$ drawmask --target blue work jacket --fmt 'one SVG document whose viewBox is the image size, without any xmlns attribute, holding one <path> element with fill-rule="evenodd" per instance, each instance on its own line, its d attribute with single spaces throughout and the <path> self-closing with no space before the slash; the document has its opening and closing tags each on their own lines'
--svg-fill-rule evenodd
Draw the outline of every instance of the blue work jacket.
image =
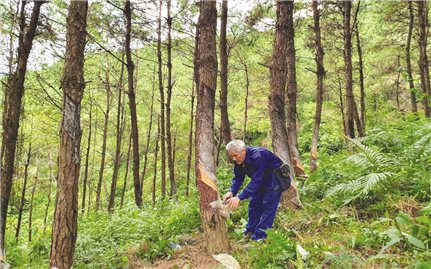
<svg viewBox="0 0 431 269">
<path fill-rule="evenodd" d="M 282 161 L 273 153 L 269 150 L 265 148 L 260 147 L 246 146 L 246 156 L 243 164 L 239 165 L 235 163 L 234 168 L 234 176 L 230 190 L 233 194 L 235 196 L 243 183 L 246 175 L 252 179 L 237 197 L 242 200 L 256 196 L 260 192 L 265 190 L 265 185 L 271 184 L 271 180 L 275 180 L 273 170 L 281 165 Z"/>
</svg>

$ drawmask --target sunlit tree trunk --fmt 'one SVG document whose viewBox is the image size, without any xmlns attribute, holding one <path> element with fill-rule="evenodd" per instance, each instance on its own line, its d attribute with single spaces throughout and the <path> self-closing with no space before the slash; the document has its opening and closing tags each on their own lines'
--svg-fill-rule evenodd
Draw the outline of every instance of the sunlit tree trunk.
<svg viewBox="0 0 431 269">
<path fill-rule="evenodd" d="M 201 217 L 207 244 L 207 249 L 209 253 L 220 253 L 229 251 L 229 241 L 227 235 L 227 225 L 224 218 L 211 209 L 210 203 L 220 199 L 215 176 L 214 143 L 214 119 L 215 97 L 217 74 L 216 33 L 217 13 L 215 1 L 203 1 L 198 5 L 200 6 L 199 27 L 200 34 L 199 39 L 199 75 L 198 100 L 196 120 L 196 169 L 198 172 L 197 182 L 199 191 Z"/>
<path fill-rule="evenodd" d="M 153 80 L 153 86 L 151 100 L 150 113 L 149 118 L 149 122 L 146 139 L 146 144 L 144 154 L 144 161 L 143 168 L 141 176 L 141 183 L 142 191 L 141 191 L 143 194 L 144 179 L 146 174 L 148 162 L 148 154 L 152 129 L 153 122 L 154 104 L 154 98 L 155 94 L 154 85 L 154 77 Z"/>
<path fill-rule="evenodd" d="M 126 169 L 124 178 L 124 182 L 121 195 L 120 208 L 122 208 L 124 200 L 125 193 L 127 184 L 128 172 L 129 172 L 130 156 L 132 141 L 132 135 L 130 135 L 129 142 L 128 150 L 127 152 L 126 165 Z"/>
<path fill-rule="evenodd" d="M 59 165 L 56 204 L 52 229 L 52 234 L 50 258 L 50 268 L 67 269 L 72 267 L 73 261 L 73 257 L 77 235 L 78 197 L 78 183 L 80 167 L 80 146 L 82 133 L 80 125 L 80 120 L 81 102 L 84 92 L 85 82 L 83 73 L 84 61 L 84 50 L 86 42 L 87 13 L 88 5 L 87 1 L 71 1 L 69 9 L 69 14 L 67 19 L 66 50 L 66 54 L 64 66 L 64 73 L 62 81 L 63 97 L 63 115 L 61 124 L 60 139 Z"/>
<path fill-rule="evenodd" d="M 35 1 L 32 12 L 29 25 L 25 25 L 25 6 L 27 2 L 22 1 L 19 22 L 20 31 L 18 41 L 19 42 L 16 69 L 13 73 L 9 74 L 6 85 L 5 100 L 2 120 L 3 120 L 2 150 L 1 154 L 0 193 L 0 265 L 5 259 L 5 238 L 7 211 L 12 185 L 12 181 L 14 169 L 15 154 L 21 109 L 21 102 L 24 91 L 24 84 L 27 67 L 28 58 L 32 47 L 32 43 L 36 30 L 39 18 L 40 8 L 44 1 Z"/>
<path fill-rule="evenodd" d="M 157 130 L 157 134 L 155 138 L 155 142 L 154 161 L 153 177 L 152 184 L 152 201 L 153 207 L 154 207 L 156 200 L 156 191 L 157 167 L 158 156 L 159 144 L 159 139 L 161 139 L 160 134 L 160 124 L 161 126 L 160 119 L 160 115 L 157 120 L 158 127 Z"/>
<path fill-rule="evenodd" d="M 31 144 L 30 142 L 26 160 L 24 164 L 24 179 L 23 186 L 21 194 L 20 203 L 20 205 L 18 209 L 18 217 L 16 230 L 15 237 L 17 243 L 18 243 L 20 230 L 21 227 L 22 215 L 24 207 L 25 197 L 27 187 L 28 177 L 28 170 L 30 163 L 31 155 L 32 151 Z"/>
<path fill-rule="evenodd" d="M 287 1 L 276 1 L 276 25 L 271 66 L 270 71 L 270 86 L 269 105 L 272 136 L 272 144 L 274 152 L 284 163 L 291 165 L 291 161 L 289 151 L 287 131 L 286 127 L 285 106 L 286 72 L 287 72 L 287 42 L 288 36 L 287 31 L 289 4 Z M 292 180 L 292 186 L 289 190 L 283 193 L 282 202 L 284 207 L 293 208 L 301 208 L 302 204 L 300 201 L 296 183 Z"/>
<path fill-rule="evenodd" d="M 85 202 L 87 187 L 88 172 L 91 143 L 92 131 L 92 101 L 90 101 L 90 104 L 89 121 L 87 142 L 86 155 L 84 170 L 83 187 L 82 197 L 81 212 L 84 213 L 85 207 Z"/>
</svg>

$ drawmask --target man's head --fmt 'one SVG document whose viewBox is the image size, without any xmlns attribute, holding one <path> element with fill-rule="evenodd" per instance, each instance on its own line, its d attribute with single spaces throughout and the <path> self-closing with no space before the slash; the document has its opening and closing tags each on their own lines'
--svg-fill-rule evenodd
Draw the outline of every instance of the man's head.
<svg viewBox="0 0 431 269">
<path fill-rule="evenodd" d="M 238 165 L 240 165 L 244 163 L 246 155 L 246 149 L 245 144 L 243 141 L 239 140 L 232 140 L 226 145 L 226 149 L 228 153 L 230 159 L 236 163 Z"/>
</svg>

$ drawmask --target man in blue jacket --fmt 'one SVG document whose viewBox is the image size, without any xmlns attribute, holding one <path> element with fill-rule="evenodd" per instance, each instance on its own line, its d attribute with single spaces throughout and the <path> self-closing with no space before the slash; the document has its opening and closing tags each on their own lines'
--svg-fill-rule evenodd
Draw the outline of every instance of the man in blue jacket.
<svg viewBox="0 0 431 269">
<path fill-rule="evenodd" d="M 250 198 L 248 213 L 248 222 L 244 234 L 244 241 L 249 239 L 256 240 L 261 240 L 267 237 L 265 230 L 272 227 L 281 195 L 281 189 L 273 170 L 281 166 L 282 162 L 276 155 L 267 149 L 259 147 L 245 146 L 244 142 L 240 140 L 233 140 L 226 145 L 226 149 L 231 160 L 235 162 L 234 169 L 234 176 L 230 190 L 225 194 L 223 199 L 228 202 L 230 209 L 235 210 L 243 200 Z M 252 179 L 245 188 L 237 195 L 239 189 L 243 183 L 246 175 Z"/>
</svg>

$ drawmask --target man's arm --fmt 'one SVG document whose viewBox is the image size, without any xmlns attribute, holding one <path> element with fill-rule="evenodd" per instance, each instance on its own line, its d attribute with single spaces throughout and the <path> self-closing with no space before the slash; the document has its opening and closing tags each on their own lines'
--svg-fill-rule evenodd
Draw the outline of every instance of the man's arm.
<svg viewBox="0 0 431 269">
<path fill-rule="evenodd" d="M 231 186 L 230 191 L 234 197 L 237 194 L 239 189 L 243 183 L 245 178 L 246 173 L 245 170 L 235 165 L 234 170 L 234 176 L 235 176 L 232 181 L 232 185 Z"/>
</svg>

